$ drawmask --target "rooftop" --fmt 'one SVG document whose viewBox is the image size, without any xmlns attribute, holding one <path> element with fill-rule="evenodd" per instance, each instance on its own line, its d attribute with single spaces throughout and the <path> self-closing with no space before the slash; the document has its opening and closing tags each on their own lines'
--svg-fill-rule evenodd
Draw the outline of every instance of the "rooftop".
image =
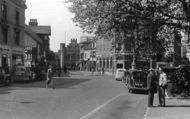
<svg viewBox="0 0 190 119">
<path fill-rule="evenodd" d="M 40 34 L 44 34 L 51 35 L 51 26 L 29 26 L 35 33 Z"/>
<path fill-rule="evenodd" d="M 35 39 L 36 41 L 42 43 L 42 39 L 41 41 L 40 37 L 37 36 L 31 28 L 30 30 L 30 27 L 26 25 L 25 26 L 25 32 Z"/>
</svg>

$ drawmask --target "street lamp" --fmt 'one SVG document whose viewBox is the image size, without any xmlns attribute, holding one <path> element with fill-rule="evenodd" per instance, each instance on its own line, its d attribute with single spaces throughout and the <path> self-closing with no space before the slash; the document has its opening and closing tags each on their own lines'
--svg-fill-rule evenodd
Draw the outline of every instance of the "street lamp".
<svg viewBox="0 0 190 119">
<path fill-rule="evenodd" d="M 135 43 L 137 34 L 135 29 L 134 31 L 134 39 L 132 40 L 134 40 L 133 53 L 133 60 L 131 65 L 133 70 L 134 70 L 136 66 L 135 59 Z"/>
</svg>

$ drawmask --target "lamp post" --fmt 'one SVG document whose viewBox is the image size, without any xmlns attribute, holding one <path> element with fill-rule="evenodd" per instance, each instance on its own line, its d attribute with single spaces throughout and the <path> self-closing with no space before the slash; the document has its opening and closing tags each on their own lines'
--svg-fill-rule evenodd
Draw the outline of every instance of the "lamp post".
<svg viewBox="0 0 190 119">
<path fill-rule="evenodd" d="M 136 30 L 134 30 L 134 40 L 133 38 L 134 42 L 133 46 L 134 44 L 133 49 L 133 60 L 131 66 L 132 69 L 135 69 L 136 66 L 135 59 L 136 61 L 135 56 L 135 45 L 136 37 L 137 33 L 136 35 Z"/>
<path fill-rule="evenodd" d="M 113 43 L 113 60 L 112 65 L 113 63 L 112 68 L 112 74 L 115 74 L 116 68 L 116 30 L 114 29 L 113 33 L 114 31 L 113 36 L 114 34 Z"/>
</svg>

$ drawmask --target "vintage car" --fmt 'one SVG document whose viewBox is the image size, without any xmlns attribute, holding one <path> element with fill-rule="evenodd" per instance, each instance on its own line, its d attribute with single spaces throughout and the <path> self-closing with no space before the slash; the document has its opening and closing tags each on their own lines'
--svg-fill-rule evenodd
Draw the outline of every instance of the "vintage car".
<svg viewBox="0 0 190 119">
<path fill-rule="evenodd" d="M 116 71 L 115 78 L 115 80 L 119 81 L 123 81 L 124 76 L 125 78 L 125 73 L 127 70 L 122 68 L 118 68 Z"/>
<path fill-rule="evenodd" d="M 21 66 L 15 66 L 14 71 L 12 78 L 12 79 L 14 82 L 21 81 L 30 81 L 34 78 L 31 77 L 33 77 L 32 74 L 32 73 L 29 67 Z"/>
<path fill-rule="evenodd" d="M 146 91 L 147 89 L 147 72 L 140 70 L 136 70 L 138 69 L 132 70 L 131 69 L 129 70 L 128 71 L 125 78 L 126 80 L 125 82 L 128 88 L 128 92 L 132 92 L 131 93 L 135 90 L 142 90 Z"/>
</svg>

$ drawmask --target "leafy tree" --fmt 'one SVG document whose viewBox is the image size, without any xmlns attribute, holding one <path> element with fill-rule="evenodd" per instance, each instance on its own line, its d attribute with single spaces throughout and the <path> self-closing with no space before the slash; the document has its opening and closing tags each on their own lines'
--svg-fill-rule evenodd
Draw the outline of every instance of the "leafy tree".
<svg viewBox="0 0 190 119">
<path fill-rule="evenodd" d="M 190 21 L 189 18 L 190 14 L 189 9 L 190 9 L 189 4 L 189 0 L 67 0 L 68 3 L 71 3 L 70 11 L 75 14 L 73 21 L 77 23 L 77 25 L 87 32 L 92 33 L 92 32 L 99 36 L 103 37 L 107 35 L 114 38 L 114 34 L 121 36 L 123 41 L 126 45 L 129 43 L 136 47 L 137 50 L 146 52 L 148 50 L 154 50 L 152 44 L 156 40 L 166 45 L 168 41 L 166 42 L 165 38 L 168 34 L 177 29 L 185 29 L 187 32 L 188 25 L 186 23 Z M 147 47 L 147 43 L 149 44 Z M 155 52 L 157 51 L 152 51 Z"/>
</svg>

